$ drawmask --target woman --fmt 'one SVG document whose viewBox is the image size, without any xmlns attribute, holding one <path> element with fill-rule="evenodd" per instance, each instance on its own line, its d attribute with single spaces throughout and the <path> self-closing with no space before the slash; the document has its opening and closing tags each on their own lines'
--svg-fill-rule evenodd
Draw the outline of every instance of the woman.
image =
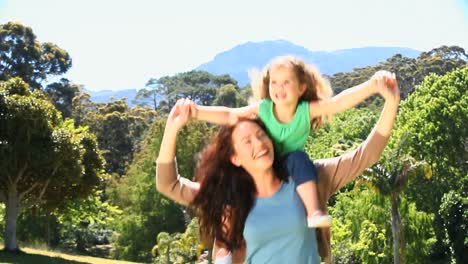
<svg viewBox="0 0 468 264">
<path fill-rule="evenodd" d="M 201 184 L 177 176 L 175 158 L 176 135 L 190 117 L 190 102 L 181 100 L 174 107 L 169 115 L 157 162 L 157 187 L 159 191 L 175 201 L 187 205 L 194 205 L 202 211 L 201 224 L 202 231 L 215 236 L 218 242 L 215 247 L 220 246 L 234 251 L 233 262 L 242 262 L 245 257 L 247 262 L 282 263 L 293 261 L 297 263 L 318 263 L 318 251 L 327 262 L 331 260 L 330 235 L 328 228 L 317 230 L 317 240 L 307 232 L 315 232 L 315 229 L 307 229 L 305 222 L 305 212 L 294 189 L 295 185 L 275 169 L 272 141 L 258 123 L 246 120 L 238 122 L 235 126 L 223 128 L 216 141 L 207 148 L 217 151 L 207 151 L 202 159 L 202 169 L 204 157 L 206 162 L 214 162 L 221 165 L 212 167 L 221 175 L 219 180 L 215 178 L 216 173 L 204 172 L 200 174 Z M 380 91 L 385 100 L 385 104 L 378 122 L 366 140 L 355 150 L 335 158 L 313 161 L 319 175 L 318 192 L 320 209 L 326 212 L 326 203 L 331 195 L 360 174 L 378 160 L 391 132 L 399 100 L 399 91 L 396 84 Z M 226 192 L 222 201 L 213 199 L 206 202 L 208 196 L 217 197 L 214 193 L 221 195 Z M 222 173 L 226 167 L 221 166 L 229 163 L 229 173 Z M 242 238 L 246 240 L 247 254 L 242 246 Z M 275 220 L 288 221 L 285 225 Z M 241 196 L 233 196 L 241 190 Z M 279 207 L 272 206 L 276 203 L 280 203 Z M 214 213 L 211 220 L 209 213 Z M 212 188 L 219 185 L 222 188 Z"/>
</svg>

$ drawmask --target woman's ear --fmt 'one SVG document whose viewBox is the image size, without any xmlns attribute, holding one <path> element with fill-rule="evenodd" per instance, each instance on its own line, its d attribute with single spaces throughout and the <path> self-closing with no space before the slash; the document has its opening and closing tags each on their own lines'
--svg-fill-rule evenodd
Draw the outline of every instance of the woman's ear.
<svg viewBox="0 0 468 264">
<path fill-rule="evenodd" d="M 240 162 L 237 156 L 238 155 L 232 155 L 230 159 L 232 164 L 238 167 L 240 166 Z"/>
</svg>

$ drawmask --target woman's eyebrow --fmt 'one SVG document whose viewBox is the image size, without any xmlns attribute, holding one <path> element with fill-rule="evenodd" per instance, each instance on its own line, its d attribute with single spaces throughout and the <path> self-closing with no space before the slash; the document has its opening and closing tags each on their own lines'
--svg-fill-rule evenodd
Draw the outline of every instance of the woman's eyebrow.
<svg viewBox="0 0 468 264">
<path fill-rule="evenodd" d="M 242 137 L 241 136 L 241 141 L 243 141 L 249 138 L 250 136 L 251 135 L 246 135 Z"/>
</svg>

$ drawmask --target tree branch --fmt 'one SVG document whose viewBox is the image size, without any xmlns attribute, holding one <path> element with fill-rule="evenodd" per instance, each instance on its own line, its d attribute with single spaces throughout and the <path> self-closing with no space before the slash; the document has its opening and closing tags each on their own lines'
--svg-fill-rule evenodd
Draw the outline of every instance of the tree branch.
<svg viewBox="0 0 468 264">
<path fill-rule="evenodd" d="M 43 188 L 40 193 L 39 198 L 38 196 L 38 201 L 40 202 L 45 192 L 45 191 L 47 188 L 50 182 L 51 178 L 49 178 L 46 182 Z"/>
<path fill-rule="evenodd" d="M 9 185 L 13 185 L 13 181 L 10 175 L 7 175 L 7 177 Z"/>
<path fill-rule="evenodd" d="M 28 166 L 27 162 L 24 162 L 24 164 L 20 170 L 17 177 L 14 182 L 14 184 L 17 184 L 19 181 L 23 176 Z"/>
<path fill-rule="evenodd" d="M 39 185 L 37 182 L 33 184 L 30 188 L 23 192 L 19 194 L 19 200 L 21 201 L 26 194 L 30 193 L 33 189 Z"/>
</svg>

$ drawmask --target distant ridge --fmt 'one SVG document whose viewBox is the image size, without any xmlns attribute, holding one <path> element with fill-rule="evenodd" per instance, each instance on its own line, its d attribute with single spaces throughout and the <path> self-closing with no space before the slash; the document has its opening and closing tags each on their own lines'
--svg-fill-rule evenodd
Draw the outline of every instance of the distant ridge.
<svg viewBox="0 0 468 264">
<path fill-rule="evenodd" d="M 124 98 L 128 99 L 126 101 L 129 106 L 134 106 L 131 102 L 135 97 L 137 93 L 137 89 L 113 90 L 107 90 L 93 91 L 85 89 L 86 93 L 90 94 L 91 98 L 92 101 L 98 103 L 103 103 L 110 102 L 112 97 L 116 100 L 120 100 L 120 99 Z"/>
<path fill-rule="evenodd" d="M 377 64 L 398 53 L 406 57 L 413 58 L 417 57 L 421 52 L 414 49 L 398 47 L 368 47 L 347 49 L 332 51 L 311 51 L 303 47 L 285 40 L 271 40 L 259 42 L 248 42 L 236 46 L 215 56 L 212 60 L 197 67 L 196 70 L 203 70 L 215 74 L 228 74 L 238 81 L 241 87 L 249 83 L 247 73 L 249 69 L 256 68 L 261 69 L 274 57 L 282 55 L 293 55 L 301 57 L 306 61 L 317 65 L 321 72 L 328 75 L 332 75 L 339 72 L 350 72 L 355 68 L 368 66 Z"/>
</svg>

